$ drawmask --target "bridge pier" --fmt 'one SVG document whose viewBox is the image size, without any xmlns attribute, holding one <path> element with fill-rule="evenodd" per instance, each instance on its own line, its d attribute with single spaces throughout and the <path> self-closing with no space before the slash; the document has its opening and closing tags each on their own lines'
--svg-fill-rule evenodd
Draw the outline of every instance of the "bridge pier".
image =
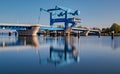
<svg viewBox="0 0 120 74">
<path fill-rule="evenodd" d="M 98 36 L 100 39 L 101 33 L 101 32 L 98 32 Z"/>
<path fill-rule="evenodd" d="M 80 31 L 78 31 L 78 39 L 80 36 Z"/>
<path fill-rule="evenodd" d="M 86 29 L 85 36 L 89 36 L 88 35 L 90 31 L 90 29 L 88 29 L 87 31 Z"/>
<path fill-rule="evenodd" d="M 19 36 L 36 36 L 38 31 L 40 27 L 41 26 L 31 26 L 31 28 L 27 30 L 17 30 Z"/>
<path fill-rule="evenodd" d="M 17 36 L 17 32 L 15 32 L 15 38 Z"/>
<path fill-rule="evenodd" d="M 7 33 L 9 34 L 10 37 L 12 33 L 11 32 Z"/>
<path fill-rule="evenodd" d="M 70 36 L 71 30 L 72 30 L 71 27 L 69 27 L 65 29 L 65 36 Z"/>
</svg>

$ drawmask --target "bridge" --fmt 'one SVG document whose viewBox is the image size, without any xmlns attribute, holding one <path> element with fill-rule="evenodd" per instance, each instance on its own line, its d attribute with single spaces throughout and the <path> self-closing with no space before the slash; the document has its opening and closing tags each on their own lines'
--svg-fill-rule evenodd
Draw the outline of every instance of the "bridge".
<svg viewBox="0 0 120 74">
<path fill-rule="evenodd" d="M 0 23 L 0 29 L 4 29 L 15 30 L 18 32 L 18 35 L 24 35 L 22 36 L 27 35 L 37 35 L 35 34 L 39 31 L 37 30 L 42 30 L 55 31 L 64 31 L 65 29 L 66 28 L 61 28 L 56 26 L 52 26 L 52 27 L 47 25 L 33 24 L 12 24 L 4 23 Z M 85 32 L 87 32 L 85 34 L 87 37 L 89 32 L 96 33 L 96 34 L 100 33 L 100 30 L 95 30 L 91 29 L 79 28 L 73 27 L 72 26 L 71 31 Z"/>
<path fill-rule="evenodd" d="M 48 9 L 40 8 L 40 12 L 44 11 L 50 14 L 50 26 L 56 25 L 54 24 L 57 23 L 62 23 L 60 22 L 64 23 L 64 31 L 68 34 L 70 34 L 70 31 L 71 27 L 72 27 L 78 24 L 78 22 L 79 24 L 81 19 L 76 16 L 79 16 L 80 12 L 79 10 L 72 10 L 72 9 L 60 6 L 55 6 L 54 8 L 50 9 Z M 69 17 L 70 16 L 72 17 Z"/>
<path fill-rule="evenodd" d="M 38 31 L 40 27 L 40 25 L 38 24 L 10 24 L 4 23 L 0 23 L 0 29 L 5 29 L 16 30 L 18 33 L 18 35 L 30 35 L 35 36 Z"/>
<path fill-rule="evenodd" d="M 44 11 L 50 14 L 50 24 L 49 26 L 38 24 L 12 24 L 4 23 L 0 23 L 0 29 L 5 29 L 16 30 L 18 33 L 18 35 L 23 35 L 23 36 L 27 35 L 36 36 L 37 32 L 40 30 L 56 31 L 63 30 L 61 31 L 65 31 L 65 33 L 69 35 L 72 30 L 81 31 L 87 32 L 84 34 L 87 36 L 89 32 L 97 32 L 99 31 L 88 30 L 90 29 L 75 28 L 73 27 L 76 25 L 79 23 L 80 23 L 81 19 L 78 17 L 80 13 L 80 11 L 78 10 L 73 10 L 65 7 L 59 6 L 55 6 L 55 8 L 51 9 L 46 9 L 40 8 L 40 12 L 43 11 Z M 60 22 L 64 23 L 64 27 L 63 28 L 55 27 L 55 23 L 62 23 Z M 55 17 L 56 16 L 58 17 Z"/>
<path fill-rule="evenodd" d="M 64 30 L 67 35 L 70 35 L 70 32 L 73 30 L 85 32 L 85 35 L 88 36 L 88 33 L 91 32 L 97 33 L 97 34 L 101 32 L 97 30 L 88 29 L 76 28 L 75 27 L 76 25 L 81 22 L 81 19 L 79 18 L 80 12 L 79 10 L 75 10 L 61 6 L 55 6 L 54 8 L 50 9 L 48 9 L 40 8 L 40 12 L 44 11 L 50 14 L 50 26 L 52 27 L 52 26 L 56 24 L 54 23 L 62 23 L 60 22 L 64 23 L 64 27 L 62 28 L 54 28 L 56 27 L 52 28 L 47 29 L 50 30 Z"/>
<path fill-rule="evenodd" d="M 84 36 L 88 36 L 89 33 L 96 33 L 94 34 L 100 35 L 100 30 L 96 30 L 88 28 L 79 28 L 73 27 L 72 30 L 75 31 L 82 32 L 86 35 Z"/>
</svg>

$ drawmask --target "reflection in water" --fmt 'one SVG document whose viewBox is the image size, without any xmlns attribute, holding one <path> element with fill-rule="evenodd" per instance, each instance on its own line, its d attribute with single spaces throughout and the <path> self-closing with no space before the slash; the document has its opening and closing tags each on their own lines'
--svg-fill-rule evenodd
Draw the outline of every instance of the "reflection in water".
<svg viewBox="0 0 120 74">
<path fill-rule="evenodd" d="M 15 38 L 10 38 L 6 39 L 8 38 L 3 38 L 0 42 L 0 47 L 4 47 L 17 46 L 24 46 L 31 45 L 29 46 L 39 47 L 40 45 L 38 40 L 36 36 L 29 36 L 23 37 L 25 36 L 18 36 L 20 37 L 13 39 Z"/>
<path fill-rule="evenodd" d="M 76 73 L 81 74 L 120 74 L 120 62 L 119 58 L 120 54 L 120 42 L 120 37 L 116 38 L 114 38 L 113 43 L 113 48 L 118 48 L 115 51 L 111 49 L 112 42 L 110 37 L 102 37 L 99 39 L 96 37 L 91 36 L 89 37 L 82 37 L 79 39 L 76 37 L 54 37 L 54 38 L 49 36 L 43 37 L 45 36 L 39 36 L 39 40 L 38 41 L 36 37 L 35 39 L 32 37 L 18 37 L 20 38 L 14 37 L 1 37 L 0 42 L 0 44 L 4 43 L 3 44 L 5 48 L 4 49 L 1 45 L 0 50 L 0 74 L 16 73 L 17 74 L 44 74 L 62 74 L 72 74 Z M 18 51 L 16 47 L 14 47 L 19 45 L 21 50 L 22 48 L 23 50 Z M 40 43 L 40 47 L 36 48 L 32 47 L 29 46 L 39 46 Z M 79 48 L 82 52 L 79 53 Z M 38 53 L 34 52 L 37 51 L 38 51 Z M 81 56 L 81 62 L 80 59 L 79 59 Z M 23 48 L 20 47 L 24 46 L 23 47 Z M 80 44 L 79 43 L 80 40 Z M 25 47 L 25 51 L 24 49 Z M 7 48 L 7 52 L 6 50 Z"/>
<path fill-rule="evenodd" d="M 55 66 L 59 66 L 69 64 L 73 62 L 79 62 L 80 58 L 79 60 L 79 50 L 76 49 L 74 45 L 74 43 L 72 39 L 68 37 L 65 37 L 63 41 L 64 41 L 64 48 L 60 48 L 59 46 L 59 48 L 55 48 L 54 45 L 51 45 L 50 48 L 49 57 L 46 61 L 48 62 L 46 63 L 51 63 L 55 65 Z M 42 60 L 40 58 L 40 64 Z"/>
<path fill-rule="evenodd" d="M 46 48 L 50 49 L 47 51 L 49 51 L 48 56 L 49 54 L 49 58 L 46 58 L 46 60 L 48 63 L 52 63 L 56 65 L 56 66 L 59 65 L 68 64 L 74 62 L 79 62 L 79 55 L 78 57 L 79 53 L 79 49 L 78 51 L 75 46 L 74 41 L 72 38 L 73 37 L 58 37 L 60 38 L 56 37 L 49 37 L 51 38 L 47 37 L 43 37 L 43 41 L 42 38 L 39 40 L 38 39 L 36 36 L 21 36 L 17 37 L 8 37 L 4 38 L 1 40 L 0 41 L 0 47 L 4 48 L 8 47 L 8 50 L 10 46 L 12 48 L 16 50 L 18 49 L 12 47 L 14 47 L 20 46 L 19 49 L 22 45 L 25 49 L 27 45 L 28 46 L 39 47 L 41 42 L 41 44 L 49 47 Z M 51 44 L 48 46 L 49 42 Z M 58 46 L 56 48 L 56 45 L 60 45 Z M 39 50 L 38 51 L 38 53 L 40 53 Z M 60 47 L 63 46 L 63 48 Z M 38 49 L 40 48 L 36 48 Z"/>
<path fill-rule="evenodd" d="M 23 46 L 30 45 L 35 47 L 39 47 L 40 45 L 38 40 L 36 36 L 25 36 L 27 37 L 20 36 L 19 38 L 18 36 L 18 41 L 16 42 L 21 42 L 19 43 L 25 45 Z"/>
<path fill-rule="evenodd" d="M 116 37 L 112 40 L 111 41 L 111 47 L 114 49 L 116 49 L 120 47 L 120 42 L 119 44 L 120 40 L 118 37 Z"/>
</svg>

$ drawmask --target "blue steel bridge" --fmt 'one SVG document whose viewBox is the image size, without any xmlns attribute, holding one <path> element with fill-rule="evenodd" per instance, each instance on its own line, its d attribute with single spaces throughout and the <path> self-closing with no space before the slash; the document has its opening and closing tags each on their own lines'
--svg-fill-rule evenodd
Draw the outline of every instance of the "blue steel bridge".
<svg viewBox="0 0 120 74">
<path fill-rule="evenodd" d="M 35 26 L 34 25 L 26 24 L 12 24 L 4 23 L 0 23 L 0 29 L 4 29 L 17 30 L 27 30 L 31 28 L 31 26 Z"/>
<path fill-rule="evenodd" d="M 12 24 L 4 23 L 0 23 L 0 29 L 4 29 L 15 30 L 29 30 L 33 27 L 35 26 L 39 26 L 40 27 L 39 30 L 54 30 L 52 31 L 57 30 L 55 31 L 60 30 L 64 30 L 64 28 L 60 28 L 55 26 L 51 26 L 53 27 L 47 25 L 33 24 Z"/>
<path fill-rule="evenodd" d="M 49 26 L 45 25 L 37 24 L 14 24 L 4 23 L 0 23 L 0 29 L 5 29 L 16 30 L 18 33 L 18 35 L 32 35 L 32 36 L 36 35 L 36 33 L 40 30 L 47 30 L 51 31 L 51 30 L 53 31 L 64 30 L 66 34 L 67 32 L 69 35 L 71 30 L 86 32 L 85 33 L 86 37 L 87 36 L 89 32 L 93 32 L 97 33 L 100 31 L 97 31 L 89 29 L 76 28 L 73 26 L 75 26 L 82 21 L 81 20 L 79 17 L 80 13 L 80 11 L 78 10 L 73 10 L 65 7 L 59 6 L 55 6 L 55 8 L 50 9 L 46 9 L 40 8 L 40 12 L 44 11 L 50 14 L 50 24 Z M 64 27 L 62 28 L 55 27 L 55 24 L 53 23 L 64 23 Z M 56 16 L 58 17 L 55 17 Z"/>
<path fill-rule="evenodd" d="M 0 23 L 0 29 L 6 29 L 19 31 L 22 30 L 20 31 L 24 30 L 23 31 L 27 30 L 31 30 L 33 26 L 34 27 L 39 27 L 39 30 L 43 30 L 54 31 L 64 31 L 65 29 L 66 28 L 61 28 L 54 26 L 50 27 L 52 26 L 43 25 L 37 24 L 10 24 L 4 23 Z M 96 30 L 90 29 L 80 28 L 72 27 L 71 29 L 72 31 L 85 32 L 87 31 L 95 33 L 99 33 L 100 31 L 101 30 Z"/>
</svg>

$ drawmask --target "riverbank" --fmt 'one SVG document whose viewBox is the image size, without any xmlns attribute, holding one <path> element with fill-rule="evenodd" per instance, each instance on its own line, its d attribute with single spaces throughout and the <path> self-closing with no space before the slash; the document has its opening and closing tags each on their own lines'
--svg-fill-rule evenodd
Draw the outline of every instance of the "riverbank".
<svg viewBox="0 0 120 74">
<path fill-rule="evenodd" d="M 101 36 L 111 36 L 111 33 L 101 33 Z M 120 36 L 120 33 L 114 33 L 114 36 Z"/>
</svg>

